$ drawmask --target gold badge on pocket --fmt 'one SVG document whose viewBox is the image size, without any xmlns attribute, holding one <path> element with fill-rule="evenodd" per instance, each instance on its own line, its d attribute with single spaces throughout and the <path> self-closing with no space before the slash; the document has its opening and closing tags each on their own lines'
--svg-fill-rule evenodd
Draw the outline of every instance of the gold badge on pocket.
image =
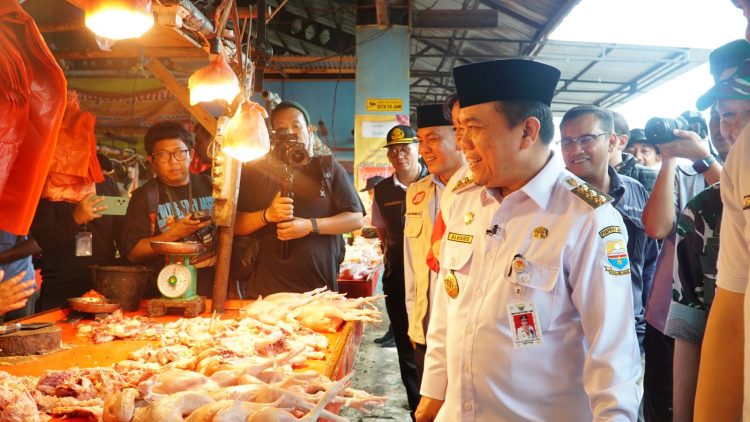
<svg viewBox="0 0 750 422">
<path fill-rule="evenodd" d="M 456 298 L 459 292 L 459 288 L 458 281 L 452 269 L 451 272 L 447 274 L 444 278 L 444 287 L 448 295 L 452 298 Z"/>
<path fill-rule="evenodd" d="M 546 239 L 548 236 L 548 229 L 542 226 L 539 226 L 534 229 L 532 235 L 534 239 Z"/>
</svg>

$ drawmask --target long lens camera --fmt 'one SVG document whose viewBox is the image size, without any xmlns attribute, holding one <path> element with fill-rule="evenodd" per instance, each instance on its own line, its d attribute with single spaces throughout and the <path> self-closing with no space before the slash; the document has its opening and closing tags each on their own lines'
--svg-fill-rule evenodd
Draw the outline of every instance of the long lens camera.
<svg viewBox="0 0 750 422">
<path fill-rule="evenodd" d="M 688 122 L 683 117 L 671 118 L 663 118 L 655 117 L 648 120 L 645 127 L 645 135 L 647 139 L 647 143 L 654 144 L 663 144 L 678 139 L 673 133 L 673 129 L 686 130 L 691 130 Z"/>
</svg>

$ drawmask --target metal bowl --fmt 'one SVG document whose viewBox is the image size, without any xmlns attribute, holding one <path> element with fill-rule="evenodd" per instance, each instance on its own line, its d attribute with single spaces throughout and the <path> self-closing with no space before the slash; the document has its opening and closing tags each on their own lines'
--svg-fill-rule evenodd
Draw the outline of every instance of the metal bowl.
<svg viewBox="0 0 750 422">
<path fill-rule="evenodd" d="M 204 246 L 200 243 L 194 242 L 174 242 L 152 241 L 150 243 L 152 248 L 157 252 L 164 255 L 195 255 L 200 253 L 204 250 Z"/>
<path fill-rule="evenodd" d="M 68 302 L 72 310 L 85 313 L 110 313 L 120 308 L 120 305 L 116 303 L 110 303 L 98 298 L 82 297 L 75 298 L 69 298 Z"/>
</svg>

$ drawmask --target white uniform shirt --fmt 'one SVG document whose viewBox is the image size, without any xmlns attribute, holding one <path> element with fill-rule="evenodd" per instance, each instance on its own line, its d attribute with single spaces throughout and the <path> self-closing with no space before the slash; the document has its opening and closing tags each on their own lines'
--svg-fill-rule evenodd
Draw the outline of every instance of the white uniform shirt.
<svg viewBox="0 0 750 422">
<path fill-rule="evenodd" d="M 744 395 L 743 420 L 750 421 L 750 305 L 747 301 L 750 296 L 750 270 L 748 266 L 750 258 L 750 131 L 746 125 L 731 151 L 721 174 L 721 193 L 723 208 L 718 264 L 717 285 L 726 290 L 745 295 L 744 318 L 745 342 L 744 351 Z"/>
<path fill-rule="evenodd" d="M 613 267 L 611 259 L 619 257 L 611 247 L 617 245 L 620 253 L 627 241 L 626 232 L 619 213 L 609 204 L 594 208 L 572 192 L 570 184 L 583 182 L 564 169 L 561 163 L 553 157 L 542 170 L 522 188 L 503 199 L 491 190 L 475 186 L 460 192 L 453 198 L 446 233 L 442 240 L 440 284 L 451 270 L 458 280 L 459 292 L 455 299 L 448 296 L 445 289 L 437 289 L 427 340 L 428 345 L 421 395 L 445 401 L 436 420 L 440 422 L 469 421 L 537 421 L 636 420 L 640 398 L 636 384 L 641 370 L 638 344 L 634 330 L 630 275 Z M 533 301 L 536 309 L 535 333 L 543 343 L 516 349 L 513 339 L 518 329 L 510 324 L 508 313 L 509 305 Z M 511 262 L 516 254 L 522 254 L 529 263 L 528 279 L 511 271 Z M 534 237 L 532 232 L 541 227 L 549 230 L 546 238 Z M 485 230 L 498 226 L 495 234 L 487 235 Z M 513 283 L 521 283 L 518 294 Z"/>
</svg>

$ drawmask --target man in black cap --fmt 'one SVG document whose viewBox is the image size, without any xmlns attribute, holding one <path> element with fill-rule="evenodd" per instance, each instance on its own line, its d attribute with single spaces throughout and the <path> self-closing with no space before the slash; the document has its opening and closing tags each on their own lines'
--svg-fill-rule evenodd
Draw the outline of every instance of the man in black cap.
<svg viewBox="0 0 750 422">
<path fill-rule="evenodd" d="M 650 169 L 638 163 L 635 157 L 629 153 L 624 151 L 628 145 L 630 140 L 630 130 L 627 122 L 624 116 L 617 112 L 612 111 L 614 118 L 614 130 L 617 137 L 617 142 L 613 150 L 609 155 L 609 164 L 614 167 L 619 174 L 630 177 L 641 183 L 648 193 L 652 191 L 658 173 L 656 170 Z"/>
<path fill-rule="evenodd" d="M 658 169 L 661 163 L 661 156 L 658 148 L 654 145 L 648 142 L 643 129 L 639 128 L 635 128 L 630 131 L 629 141 L 624 150 L 628 154 L 634 157 L 637 163 L 650 169 Z"/>
<path fill-rule="evenodd" d="M 457 182 L 446 220 L 446 233 L 441 244 L 439 288 L 435 295 L 427 339 L 428 346 L 417 421 L 498 420 L 636 420 L 639 401 L 636 384 L 641 370 L 635 331 L 628 257 L 622 219 L 609 203 L 612 198 L 568 172 L 549 147 L 555 132 L 550 105 L 561 72 L 551 66 L 527 60 L 500 60 L 456 67 L 453 72 L 460 103 L 460 121 L 466 128 L 460 143 L 474 179 Z M 535 338 L 524 340 L 518 338 L 515 321 L 521 313 L 534 322 Z"/>
<path fill-rule="evenodd" d="M 388 132 L 386 139 L 387 157 L 395 170 L 393 174 L 375 186 L 372 224 L 376 227 L 384 249 L 384 259 L 385 269 L 382 280 L 387 312 L 391 322 L 397 349 L 402 380 L 406 389 L 409 406 L 413 413 L 419 402 L 419 386 L 414 358 L 414 352 L 408 336 L 408 316 L 406 311 L 404 279 L 404 221 L 406 190 L 408 186 L 427 175 L 427 168 L 420 164 L 418 157 L 416 132 L 410 127 L 398 124 Z"/>
<path fill-rule="evenodd" d="M 465 165 L 465 159 L 456 142 L 452 124 L 444 115 L 443 104 L 433 104 L 417 107 L 417 135 L 419 143 L 419 153 L 430 171 L 429 175 L 409 186 L 406 195 L 406 221 L 404 230 L 405 238 L 404 248 L 406 305 L 409 316 L 409 324 L 408 335 L 414 345 L 418 377 L 421 381 L 426 350 L 425 334 L 429 324 L 431 295 L 436 291 L 437 273 L 429 268 L 426 257 L 432 245 L 431 238 L 440 208 L 440 202 L 446 185 L 455 172 Z"/>
</svg>

